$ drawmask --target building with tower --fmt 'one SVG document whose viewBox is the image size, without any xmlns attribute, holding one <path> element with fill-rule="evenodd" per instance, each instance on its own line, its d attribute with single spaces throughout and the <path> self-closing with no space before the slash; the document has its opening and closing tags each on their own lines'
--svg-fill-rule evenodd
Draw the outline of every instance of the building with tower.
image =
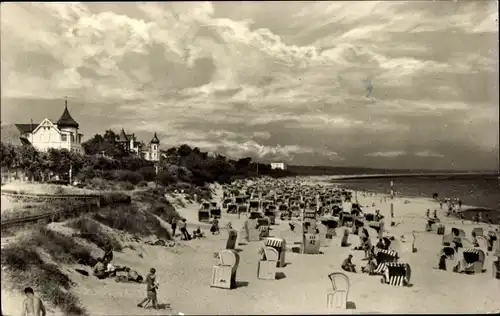
<svg viewBox="0 0 500 316">
<path fill-rule="evenodd" d="M 69 151 L 77 153 L 83 153 L 82 142 L 83 134 L 79 133 L 79 125 L 69 113 L 67 100 L 65 100 L 65 107 L 60 119 L 54 122 L 46 118 L 40 123 L 35 123 L 15 124 L 20 133 L 20 139 L 23 144 L 30 145 L 30 144 L 36 149 L 40 151 L 46 151 L 51 148 L 58 149 L 66 149 Z"/>
<path fill-rule="evenodd" d="M 142 156 L 145 159 L 151 161 L 159 161 L 160 154 L 159 149 L 160 142 L 155 132 L 154 135 L 148 145 L 147 145 L 140 141 L 136 138 L 135 134 L 127 134 L 123 128 L 117 136 L 117 142 L 124 146 L 125 150 L 131 153 Z"/>
</svg>

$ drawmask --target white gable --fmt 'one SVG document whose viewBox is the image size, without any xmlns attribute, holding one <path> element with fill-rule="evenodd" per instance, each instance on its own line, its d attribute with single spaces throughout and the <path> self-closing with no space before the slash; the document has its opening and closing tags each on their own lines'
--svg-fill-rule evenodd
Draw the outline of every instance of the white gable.
<svg viewBox="0 0 500 316">
<path fill-rule="evenodd" d="M 35 134 L 39 129 L 44 128 L 53 129 L 59 133 L 60 135 L 61 133 L 61 132 L 57 127 L 56 125 L 52 123 L 49 119 L 45 118 L 33 131 L 32 133 Z"/>
</svg>

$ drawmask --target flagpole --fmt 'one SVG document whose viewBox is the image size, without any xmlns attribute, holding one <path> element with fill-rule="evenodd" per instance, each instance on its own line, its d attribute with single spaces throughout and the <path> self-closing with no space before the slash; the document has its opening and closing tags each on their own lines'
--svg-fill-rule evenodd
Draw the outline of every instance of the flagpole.
<svg viewBox="0 0 500 316">
<path fill-rule="evenodd" d="M 72 185 L 72 163 L 70 163 L 69 174 L 69 185 Z"/>
<path fill-rule="evenodd" d="M 391 180 L 390 184 L 391 200 L 390 209 L 391 215 L 394 214 L 394 207 L 393 203 L 394 195 L 394 187 L 393 189 L 394 184 L 392 180 Z"/>
</svg>

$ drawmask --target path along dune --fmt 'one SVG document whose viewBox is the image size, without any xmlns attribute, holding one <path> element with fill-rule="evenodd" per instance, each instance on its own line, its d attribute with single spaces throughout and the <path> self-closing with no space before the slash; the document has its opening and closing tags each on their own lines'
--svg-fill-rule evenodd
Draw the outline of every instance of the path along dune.
<svg viewBox="0 0 500 316">
<path fill-rule="evenodd" d="M 223 230 L 220 235 L 211 235 L 206 225 L 199 224 L 197 220 L 198 205 L 188 204 L 182 208 L 177 208 L 178 212 L 187 219 L 189 232 L 200 225 L 208 238 L 186 242 L 181 247 L 169 248 L 135 244 L 136 251 L 128 249 L 121 253 L 115 253 L 115 263 L 132 267 L 144 276 L 151 267 L 156 268 L 158 279 L 161 285 L 158 294 L 159 302 L 170 304 L 171 310 L 145 310 L 135 306 L 145 295 L 145 285 L 118 283 L 111 279 L 103 280 L 82 276 L 69 267 L 67 271 L 78 285 L 75 290 L 90 315 L 149 315 L 170 313 L 199 314 L 279 314 L 326 313 L 326 291 L 331 285 L 327 277 L 330 272 L 342 272 L 340 267 L 343 260 L 350 252 L 354 255 L 353 261 L 359 269 L 364 264 L 362 252 L 340 247 L 340 237 L 334 237 L 332 246 L 320 249 L 325 253 L 318 255 L 309 255 L 287 252 L 287 267 L 277 269 L 286 276 L 279 280 L 270 281 L 257 279 L 257 266 L 262 242 L 251 242 L 236 247 L 241 249 L 236 289 L 230 290 L 211 288 L 210 284 L 213 266 L 216 262 L 212 254 L 225 248 L 228 232 Z M 393 200 L 397 227 L 387 227 L 390 235 L 397 236 L 404 235 L 409 241 L 409 246 L 402 243 L 400 257 L 412 267 L 412 287 L 393 287 L 380 283 L 380 277 L 349 273 L 351 288 L 348 299 L 352 308 L 341 313 L 484 313 L 500 310 L 500 281 L 492 277 L 491 270 L 493 255 L 487 256 L 485 266 L 488 271 L 482 274 L 468 275 L 436 270 L 442 237 L 433 232 L 424 232 L 426 209 L 439 209 L 435 202 L 422 199 L 396 198 Z M 271 235 L 284 237 L 290 247 L 301 240 L 300 224 L 293 233 L 287 222 L 278 221 L 278 225 L 272 227 Z M 390 202 L 380 202 L 381 195 L 364 196 L 357 193 L 359 202 L 369 213 L 373 202 L 386 218 L 390 218 Z M 463 229 L 468 235 L 475 225 L 448 218 L 438 210 L 438 215 L 449 231 L 451 226 Z M 221 227 L 230 222 L 239 232 L 246 217 L 223 213 Z M 411 234 L 415 231 L 417 253 L 411 253 Z M 220 203 L 222 189 L 217 185 L 213 199 Z M 358 244 L 357 236 L 351 236 L 350 241 L 354 246 Z M 342 228 L 337 228 L 337 235 L 341 236 Z M 411 203 L 405 204 L 404 199 Z"/>
</svg>

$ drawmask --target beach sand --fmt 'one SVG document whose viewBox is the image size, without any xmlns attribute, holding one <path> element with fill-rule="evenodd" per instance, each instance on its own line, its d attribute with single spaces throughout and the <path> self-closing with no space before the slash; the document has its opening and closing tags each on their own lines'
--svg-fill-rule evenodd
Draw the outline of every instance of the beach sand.
<svg viewBox="0 0 500 316">
<path fill-rule="evenodd" d="M 150 268 L 155 267 L 160 285 L 158 296 L 160 304 L 170 304 L 171 309 L 163 310 L 141 309 L 136 306 L 145 296 L 145 285 L 116 283 L 113 279 L 102 280 L 77 274 L 72 267 L 67 267 L 67 272 L 78 285 L 74 290 L 91 315 L 119 315 L 192 314 L 285 314 L 332 313 L 326 309 L 326 291 L 331 285 L 327 277 L 330 272 L 342 272 L 340 266 L 342 261 L 351 252 L 354 256 L 353 261 L 358 269 L 366 263 L 362 260 L 363 252 L 340 247 L 340 237 L 334 237 L 331 246 L 322 248 L 323 255 L 308 255 L 286 252 L 287 267 L 277 269 L 286 276 L 279 280 L 261 280 L 257 278 L 258 251 L 263 242 L 252 242 L 236 247 L 241 250 L 236 289 L 230 290 L 210 288 L 212 268 L 216 261 L 213 256 L 214 252 L 224 249 L 228 233 L 224 230 L 218 235 L 211 235 L 208 230 L 209 225 L 197 224 L 197 213 L 198 205 L 186 203 L 185 207 L 176 210 L 187 219 L 189 232 L 200 225 L 208 238 L 188 242 L 178 241 L 183 245 L 170 248 L 134 243 L 135 250 L 126 249 L 121 253 L 115 253 L 115 264 L 132 267 L 145 277 Z M 424 199 L 394 198 L 394 204 L 396 227 L 387 227 L 390 235 L 396 236 L 404 235 L 409 242 L 403 243 L 400 262 L 410 263 L 412 270 L 412 287 L 393 287 L 380 283 L 380 276 L 348 273 L 351 286 L 348 299 L 349 309 L 338 313 L 484 313 L 500 310 L 500 280 L 492 278 L 492 255 L 486 256 L 485 273 L 478 275 L 468 275 L 436 270 L 442 237 L 433 232 L 425 232 L 425 213 L 427 209 L 440 209 L 436 202 Z M 282 222 L 277 219 L 278 225 L 272 227 L 271 235 L 286 238 L 289 249 L 301 240 L 300 224 L 292 233 L 287 221 Z M 380 203 L 381 195 L 365 196 L 358 192 L 357 197 L 365 212 L 369 212 L 374 202 L 386 219 L 390 218 L 390 203 Z M 445 217 L 443 212 L 438 211 L 438 215 L 446 226 L 448 234 L 450 227 L 462 228 L 469 236 L 474 225 Z M 240 231 L 245 218 L 223 213 L 220 224 L 221 228 L 230 221 L 235 229 Z M 4 304 L 2 299 L 3 313 L 16 314 L 13 304 Z M 415 230 L 417 254 L 411 252 L 412 234 Z M 221 188 L 217 185 L 214 199 L 220 202 Z M 358 237 L 351 235 L 350 240 L 353 246 L 359 245 Z M 343 228 L 339 228 L 336 235 L 341 236 Z"/>
</svg>

